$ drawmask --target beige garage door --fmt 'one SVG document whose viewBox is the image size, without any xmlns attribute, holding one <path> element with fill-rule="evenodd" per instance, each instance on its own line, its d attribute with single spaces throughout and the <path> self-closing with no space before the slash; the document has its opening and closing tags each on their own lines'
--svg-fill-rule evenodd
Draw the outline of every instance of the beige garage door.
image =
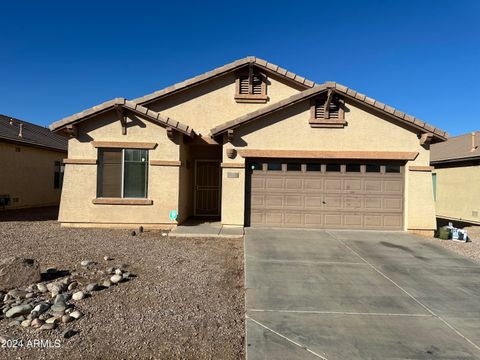
<svg viewBox="0 0 480 360">
<path fill-rule="evenodd" d="M 256 226 L 292 227 L 401 230 L 403 225 L 404 182 L 403 178 L 404 169 L 402 164 L 392 163 L 339 162 L 283 161 L 252 159 L 247 163 L 248 176 L 246 193 L 247 199 L 247 225 Z"/>
</svg>

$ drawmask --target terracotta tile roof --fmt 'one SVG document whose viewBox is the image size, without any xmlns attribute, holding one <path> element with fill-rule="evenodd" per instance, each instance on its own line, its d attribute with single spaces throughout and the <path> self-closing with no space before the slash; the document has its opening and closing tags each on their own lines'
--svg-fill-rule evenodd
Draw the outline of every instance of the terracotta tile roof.
<svg viewBox="0 0 480 360">
<path fill-rule="evenodd" d="M 431 151 L 431 164 L 438 164 L 444 162 L 454 162 L 473 159 L 480 158 L 480 131 L 464 134 L 459 136 L 451 137 L 445 142 L 432 145 L 430 149 Z"/>
<path fill-rule="evenodd" d="M 63 129 L 68 125 L 73 125 L 89 118 L 111 110 L 116 106 L 120 106 L 123 108 L 144 116 L 149 120 L 174 129 L 189 136 L 193 136 L 195 134 L 192 128 L 177 121 L 169 117 L 160 114 L 138 104 L 136 102 L 127 100 L 123 98 L 118 98 L 111 100 L 60 120 L 50 125 L 50 129 L 57 132 Z"/>
<path fill-rule="evenodd" d="M 243 124 L 290 106 L 315 96 L 329 89 L 333 89 L 337 93 L 345 97 L 380 111 L 387 115 L 415 128 L 421 132 L 427 132 L 432 134 L 436 140 L 443 141 L 449 136 L 446 132 L 430 125 L 413 116 L 407 114 L 358 92 L 343 85 L 333 82 L 328 82 L 303 91 L 290 97 L 235 119 L 227 122 L 216 127 L 211 130 L 211 136 L 216 136 L 228 130 L 239 126 Z"/>
<path fill-rule="evenodd" d="M 0 115 L 0 140 L 4 140 L 26 145 L 67 152 L 67 139 L 61 136 L 51 132 L 48 128 L 43 127 L 21 120 L 4 115 Z M 20 138 L 20 126 L 22 135 Z"/>
<path fill-rule="evenodd" d="M 253 56 L 249 56 L 235 61 L 212 70 L 205 73 L 155 92 L 133 100 L 139 104 L 145 104 L 171 94 L 199 84 L 211 79 L 236 70 L 246 65 L 251 63 L 268 72 L 273 73 L 279 76 L 294 82 L 306 89 L 314 87 L 316 85 L 314 82 L 280 67 L 267 61 Z"/>
</svg>

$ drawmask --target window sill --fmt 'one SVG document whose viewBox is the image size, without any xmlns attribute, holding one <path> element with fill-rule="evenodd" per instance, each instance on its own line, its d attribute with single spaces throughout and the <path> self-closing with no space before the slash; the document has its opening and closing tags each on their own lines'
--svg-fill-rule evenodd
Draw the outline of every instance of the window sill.
<svg viewBox="0 0 480 360">
<path fill-rule="evenodd" d="M 342 120 L 338 120 L 318 119 L 310 119 L 309 123 L 312 128 L 343 128 L 347 125 L 346 121 Z"/>
<path fill-rule="evenodd" d="M 94 204 L 101 205 L 153 205 L 153 200 L 149 199 L 141 198 L 96 198 L 92 200 L 93 205 Z"/>
<path fill-rule="evenodd" d="M 235 101 L 238 103 L 265 103 L 269 100 L 267 95 L 259 94 L 236 94 L 235 97 Z"/>
</svg>

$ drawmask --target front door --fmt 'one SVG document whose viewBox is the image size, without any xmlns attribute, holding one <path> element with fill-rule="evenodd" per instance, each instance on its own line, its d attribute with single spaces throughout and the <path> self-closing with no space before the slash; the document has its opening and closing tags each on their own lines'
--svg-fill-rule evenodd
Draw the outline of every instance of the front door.
<svg viewBox="0 0 480 360">
<path fill-rule="evenodd" d="M 210 160 L 196 160 L 195 165 L 195 189 L 194 193 L 195 207 L 194 216 L 220 216 L 220 161 Z"/>
</svg>

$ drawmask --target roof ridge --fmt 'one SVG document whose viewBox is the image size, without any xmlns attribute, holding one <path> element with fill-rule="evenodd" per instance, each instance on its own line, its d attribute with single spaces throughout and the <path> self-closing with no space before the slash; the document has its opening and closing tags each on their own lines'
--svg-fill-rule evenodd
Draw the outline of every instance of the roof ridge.
<svg viewBox="0 0 480 360">
<path fill-rule="evenodd" d="M 148 118 L 152 119 L 176 130 L 191 136 L 195 133 L 193 128 L 180 122 L 145 107 L 132 100 L 128 100 L 124 98 L 115 98 L 95 106 L 62 119 L 50 125 L 50 131 L 58 131 L 69 125 L 73 125 L 90 117 L 98 115 L 103 112 L 111 110 L 115 106 L 119 105 L 136 112 L 144 115 Z"/>
<path fill-rule="evenodd" d="M 213 69 L 201 74 L 169 86 L 138 98 L 132 99 L 140 104 L 151 102 L 163 96 L 166 96 L 199 84 L 212 78 L 223 75 L 247 64 L 252 63 L 268 71 L 278 74 L 278 75 L 308 88 L 315 87 L 316 83 L 294 73 L 282 68 L 279 66 L 257 57 L 253 56 L 247 56 Z"/>
<path fill-rule="evenodd" d="M 415 126 L 433 134 L 442 140 L 446 140 L 448 133 L 425 122 L 415 117 L 367 96 L 336 82 L 328 81 L 320 85 L 302 91 L 287 98 L 253 112 L 241 116 L 217 126 L 211 129 L 211 135 L 215 136 L 231 128 L 252 120 L 256 118 L 281 109 L 294 104 L 299 101 L 304 100 L 315 95 L 321 91 L 328 89 L 333 89 L 337 92 L 347 96 L 352 99 L 365 104 L 370 107 L 380 110 L 388 115 Z"/>
</svg>

